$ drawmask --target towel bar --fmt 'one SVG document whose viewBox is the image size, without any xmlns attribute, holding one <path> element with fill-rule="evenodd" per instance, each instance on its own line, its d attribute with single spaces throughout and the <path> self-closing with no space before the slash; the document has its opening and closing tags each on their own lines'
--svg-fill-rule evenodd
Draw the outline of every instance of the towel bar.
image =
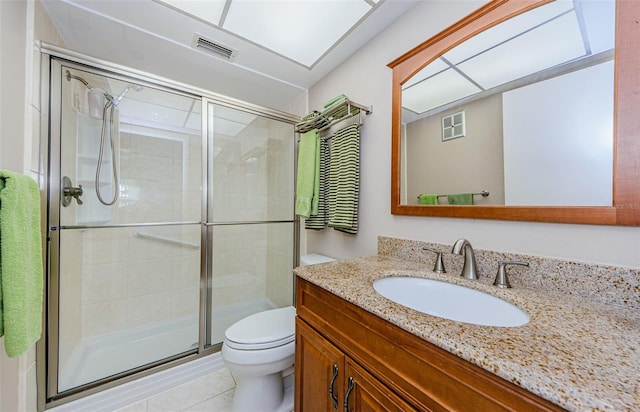
<svg viewBox="0 0 640 412">
<path fill-rule="evenodd" d="M 484 197 L 488 197 L 490 194 L 490 192 L 485 190 L 482 191 L 477 193 L 472 193 L 472 195 L 480 195 Z M 436 196 L 439 197 L 446 197 L 449 195 L 447 194 L 440 194 Z M 420 197 L 421 196 L 417 196 L 418 200 Z"/>
</svg>

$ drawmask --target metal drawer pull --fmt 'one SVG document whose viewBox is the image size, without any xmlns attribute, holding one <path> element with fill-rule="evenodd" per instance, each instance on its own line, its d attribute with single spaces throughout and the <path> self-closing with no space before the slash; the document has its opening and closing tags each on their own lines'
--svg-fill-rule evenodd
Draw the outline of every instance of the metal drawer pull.
<svg viewBox="0 0 640 412">
<path fill-rule="evenodd" d="M 349 412 L 349 397 L 351 393 L 354 388 L 354 381 L 352 377 L 349 377 L 348 382 L 348 386 L 344 402 L 344 410 L 345 412 Z"/>
<path fill-rule="evenodd" d="M 336 379 L 338 375 L 338 365 L 334 363 L 333 368 L 333 373 L 330 384 L 329 393 L 331 398 L 333 402 L 333 408 L 337 410 L 338 406 L 338 399 L 336 395 L 334 393 L 334 384 Z"/>
</svg>

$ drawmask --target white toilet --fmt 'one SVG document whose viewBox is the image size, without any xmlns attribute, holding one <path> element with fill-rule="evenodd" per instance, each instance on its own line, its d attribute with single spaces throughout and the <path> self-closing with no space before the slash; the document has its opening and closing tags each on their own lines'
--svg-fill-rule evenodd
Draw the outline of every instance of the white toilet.
<svg viewBox="0 0 640 412">
<path fill-rule="evenodd" d="M 222 350 L 222 357 L 226 365 L 236 378 L 237 382 L 233 402 L 233 412 L 291 412 L 294 406 L 293 393 L 293 370 L 295 346 L 295 307 L 289 306 L 260 312 L 247 317 L 235 323 L 226 330 Z M 313 254 L 300 257 L 301 266 L 333 261 L 333 259 L 321 255 Z"/>
</svg>

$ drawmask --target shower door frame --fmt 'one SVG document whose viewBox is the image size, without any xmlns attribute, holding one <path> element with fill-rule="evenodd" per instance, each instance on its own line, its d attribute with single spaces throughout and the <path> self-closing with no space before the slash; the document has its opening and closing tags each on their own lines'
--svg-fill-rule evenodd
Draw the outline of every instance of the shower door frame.
<svg viewBox="0 0 640 412">
<path fill-rule="evenodd" d="M 234 99 L 148 73 L 90 57 L 55 46 L 43 43 L 41 50 L 41 95 L 43 116 L 41 120 L 41 167 L 47 187 L 47 206 L 44 211 L 45 230 L 43 234 L 46 244 L 46 282 L 44 302 L 42 338 L 38 341 L 36 349 L 36 374 L 38 393 L 38 411 L 54 407 L 220 351 L 222 344 L 211 344 L 205 347 L 210 326 L 208 275 L 212 269 L 212 254 L 209 228 L 213 225 L 208 214 L 209 189 L 208 174 L 210 170 L 208 124 L 209 103 L 213 103 L 293 125 L 300 120 L 298 116 Z M 188 351 L 58 393 L 58 359 L 59 263 L 59 240 L 60 234 L 59 217 L 60 199 L 59 158 L 61 139 L 60 119 L 61 109 L 61 73 L 63 65 L 122 80 L 133 82 L 200 100 L 202 117 L 201 212 L 200 221 L 188 222 L 170 222 L 166 225 L 182 225 L 199 224 L 201 241 L 199 321 L 198 348 Z M 299 251 L 300 225 L 299 218 L 294 214 L 293 219 L 281 222 L 293 223 L 293 267 L 299 264 Z M 100 227 L 118 227 L 156 225 L 156 223 L 142 224 L 120 224 Z M 294 155 L 293 166 L 295 172 L 297 159 Z M 294 132 L 294 154 L 297 144 Z"/>
</svg>

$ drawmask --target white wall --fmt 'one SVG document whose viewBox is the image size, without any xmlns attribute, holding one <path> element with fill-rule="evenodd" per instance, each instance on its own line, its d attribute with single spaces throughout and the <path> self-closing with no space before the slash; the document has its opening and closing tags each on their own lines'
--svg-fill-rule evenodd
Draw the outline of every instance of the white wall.
<svg viewBox="0 0 640 412">
<path fill-rule="evenodd" d="M 450 1 L 420 2 L 343 64 L 311 88 L 309 92 L 309 109 L 320 108 L 324 101 L 343 92 L 357 102 L 373 106 L 373 112 L 362 129 L 361 160 L 360 229 L 358 236 L 351 236 L 329 229 L 317 233 L 307 230 L 307 251 L 324 254 L 339 258 L 376 254 L 377 236 L 383 235 L 451 244 L 459 237 L 468 238 L 476 248 L 515 252 L 590 262 L 635 267 L 640 267 L 640 227 L 624 227 L 497 221 L 486 220 L 397 216 L 390 214 L 391 86 L 392 73 L 386 64 L 482 5 L 484 1 Z"/>
<path fill-rule="evenodd" d="M 28 174 L 37 179 L 38 147 L 33 147 L 33 133 L 38 132 L 39 122 L 39 103 L 38 82 L 33 86 L 34 76 L 38 79 L 39 73 L 32 70 L 39 60 L 34 61 L 33 42 L 33 27 L 34 3 L 25 1 L 0 1 L 0 160 L 0 168 Z M 0 338 L 0 411 L 22 412 L 35 410 L 36 401 L 35 346 L 25 354 L 16 358 L 8 358 L 4 349 L 4 338 Z"/>
</svg>

